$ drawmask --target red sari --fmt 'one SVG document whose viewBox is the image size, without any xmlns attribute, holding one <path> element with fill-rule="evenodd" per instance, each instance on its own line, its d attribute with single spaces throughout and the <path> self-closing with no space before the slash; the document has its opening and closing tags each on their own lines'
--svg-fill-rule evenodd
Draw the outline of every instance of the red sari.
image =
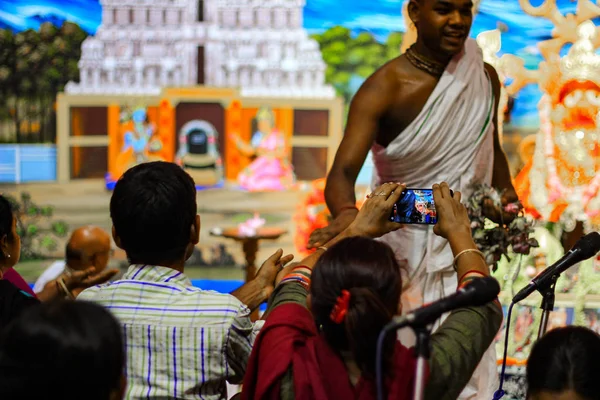
<svg viewBox="0 0 600 400">
<path fill-rule="evenodd" d="M 292 367 L 295 399 L 301 400 L 350 399 L 371 400 L 376 398 L 376 386 L 373 380 L 361 379 L 355 387 L 351 383 L 344 362 L 327 343 L 318 332 L 312 316 L 306 308 L 296 303 L 286 303 L 275 308 L 270 314 L 254 345 L 245 375 L 242 394 L 242 400 L 261 399 L 280 399 L 281 381 L 288 370 Z M 416 362 L 413 352 L 397 342 L 393 362 L 393 371 L 386 381 L 387 399 L 409 399 L 412 395 L 414 384 L 414 374 Z"/>
<path fill-rule="evenodd" d="M 27 293 L 33 297 L 37 298 L 36 294 L 32 290 L 25 280 L 24 280 L 19 273 L 12 268 L 10 268 L 4 272 L 4 279 L 5 279 L 21 290 Z"/>
</svg>

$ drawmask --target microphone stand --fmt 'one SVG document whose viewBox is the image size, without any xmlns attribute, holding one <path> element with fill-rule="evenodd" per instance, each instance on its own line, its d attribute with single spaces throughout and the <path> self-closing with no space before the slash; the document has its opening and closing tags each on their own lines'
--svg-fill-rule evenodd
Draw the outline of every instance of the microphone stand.
<svg viewBox="0 0 600 400">
<path fill-rule="evenodd" d="M 544 290 L 540 290 L 542 297 L 541 309 L 543 310 L 540 323 L 537 340 L 541 339 L 545 334 L 547 330 L 549 319 L 550 312 L 554 311 L 555 297 L 555 288 L 557 280 L 560 274 L 556 274 L 552 276 L 550 285 L 546 288 Z"/>
<path fill-rule="evenodd" d="M 416 338 L 415 352 L 417 357 L 415 384 L 413 395 L 413 400 L 424 400 L 424 392 L 426 381 L 426 377 L 427 363 L 430 357 L 430 341 L 431 330 L 427 327 L 414 327 L 413 330 L 415 332 Z"/>
</svg>

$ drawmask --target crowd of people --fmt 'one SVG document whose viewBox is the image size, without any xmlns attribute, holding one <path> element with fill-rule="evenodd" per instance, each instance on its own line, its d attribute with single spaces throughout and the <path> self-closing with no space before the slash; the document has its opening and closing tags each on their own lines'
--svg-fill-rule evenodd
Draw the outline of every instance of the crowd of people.
<svg viewBox="0 0 600 400">
<path fill-rule="evenodd" d="M 498 132 L 497 121 L 500 81 L 493 67 L 483 62 L 481 50 L 468 36 L 472 21 L 472 0 L 409 0 L 408 13 L 417 30 L 417 41 L 408 51 L 381 67 L 363 84 L 351 103 L 346 131 L 327 179 L 325 198 L 334 220 L 312 235 L 307 246 L 315 251 L 296 263 L 280 249 L 264 262 L 254 278 L 229 295 L 195 288 L 185 274 L 185 263 L 199 242 L 201 226 L 193 179 L 177 165 L 163 162 L 144 163 L 127 170 L 115 185 L 110 204 L 113 243 L 125 252 L 130 265 L 124 275 L 114 280 L 117 270 L 107 269 L 111 240 L 107 234 L 91 226 L 75 231 L 67 244 L 65 261 L 49 267 L 31 290 L 17 272 L 20 248 L 15 216 L 8 200 L 0 195 L 0 399 L 227 399 L 376 399 L 376 349 L 379 333 L 392 319 L 457 291 L 490 274 L 485 258 L 473 241 L 468 215 L 461 200 L 471 195 L 474 185 L 486 184 L 502 191 L 502 208 L 487 202 L 483 211 L 490 220 L 511 221 L 504 210 L 518 200 Z M 504 316 L 497 300 L 484 305 L 458 308 L 439 319 L 430 340 L 430 355 L 426 370 L 425 399 L 491 399 L 498 382 L 494 341 Z M 569 327 L 552 330 L 534 346 L 527 366 L 528 400 L 570 399 L 600 400 L 600 382 L 594 377 L 600 362 L 600 336 L 586 328 Z M 383 342 L 383 392 L 386 399 L 411 399 L 417 378 L 413 334 L 409 328 Z M 393 182 L 408 182 L 411 188 L 432 188 L 437 220 L 420 221 L 428 224 L 402 224 L 389 219 L 407 185 Z M 375 169 L 370 194 L 358 210 L 355 195 L 355 181 L 369 151 L 373 154 Z M 259 321 L 252 320 L 250 314 L 265 302 L 269 305 Z M 227 383 L 241 385 L 238 392 L 228 390 Z M 267 146 L 256 161 L 266 152 L 278 150 Z"/>
<path fill-rule="evenodd" d="M 254 279 L 230 294 L 210 292 L 192 286 L 184 271 L 185 261 L 199 240 L 200 226 L 193 179 L 175 163 L 153 162 L 133 167 L 117 182 L 110 205 L 114 242 L 125 251 L 131 266 L 120 279 L 97 285 L 111 274 L 97 273 L 87 262 L 108 251 L 101 234 L 91 227 L 76 231 L 68 245 L 66 265 L 58 277 L 50 276 L 44 286 L 60 294 L 35 297 L 5 278 L 18 265 L 20 246 L 15 217 L 7 200 L 0 196 L 0 324 L 0 398 L 127 399 L 191 398 L 228 399 L 226 382 L 241 384 L 241 399 L 375 399 L 375 350 L 377 338 L 384 326 L 402 312 L 403 269 L 389 245 L 376 238 L 405 227 L 388 219 L 406 185 L 386 182 L 375 189 L 347 228 L 298 263 L 290 263 L 293 257 L 279 250 L 265 261 Z M 502 324 L 502 309 L 496 301 L 483 306 L 459 308 L 450 314 L 432 336 L 425 399 L 455 399 L 460 395 Z M 600 397 L 600 388 L 593 374 L 600 361 L 600 338 L 588 329 L 571 327 L 552 331 L 534 347 L 528 369 L 531 399 L 569 398 L 586 400 Z M 435 234 L 448 240 L 454 256 L 458 287 L 490 274 L 472 239 L 469 219 L 459 191 L 452 192 L 446 182 L 432 187 L 439 220 L 434 228 Z M 410 399 L 415 381 L 415 358 L 413 350 L 391 335 L 384 347 L 385 398 Z M 259 321 L 251 321 L 250 312 L 268 300 L 268 308 Z M 91 241 L 96 251 L 88 252 L 77 246 Z"/>
</svg>

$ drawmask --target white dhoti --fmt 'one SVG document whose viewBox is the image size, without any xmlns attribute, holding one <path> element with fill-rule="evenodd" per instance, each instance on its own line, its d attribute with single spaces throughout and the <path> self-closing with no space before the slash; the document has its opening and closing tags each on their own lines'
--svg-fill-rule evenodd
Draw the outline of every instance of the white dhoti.
<svg viewBox="0 0 600 400">
<path fill-rule="evenodd" d="M 485 69 L 481 51 L 474 40 L 470 39 L 465 43 L 465 49 L 450 62 L 440 80 L 417 118 L 386 147 L 375 144 L 372 149 L 375 168 L 372 183 L 372 188 L 386 182 L 405 182 L 409 188 L 430 188 L 433 184 L 446 181 L 453 190 L 461 190 L 464 199 L 472 194 L 472 185 L 480 183 L 491 184 L 493 171 L 493 136 L 494 96 L 491 81 Z M 380 239 L 393 247 L 397 258 L 404 267 L 404 285 L 402 299 L 403 312 L 408 312 L 423 305 L 454 293 L 457 286 L 457 278 L 452 266 L 453 256 L 448 242 L 434 234 L 432 226 L 418 225 L 408 225 L 403 229 L 393 232 Z M 460 398 L 490 400 L 498 382 L 495 348 L 493 344 L 483 358 L 473 377 Z M 413 333 L 402 331 L 400 335 L 404 345 L 414 345 Z"/>
</svg>

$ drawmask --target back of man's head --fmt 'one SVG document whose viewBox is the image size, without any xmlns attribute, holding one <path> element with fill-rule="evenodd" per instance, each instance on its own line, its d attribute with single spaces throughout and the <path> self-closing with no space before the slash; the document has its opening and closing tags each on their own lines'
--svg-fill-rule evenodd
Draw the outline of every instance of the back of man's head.
<svg viewBox="0 0 600 400">
<path fill-rule="evenodd" d="M 197 214 L 196 191 L 193 179 L 181 168 L 175 164 L 164 162 L 151 162 L 138 165 L 128 170 L 117 182 L 110 203 L 110 212 L 113 225 L 113 234 L 117 243 L 126 253 L 131 263 L 138 264 L 167 265 L 183 259 L 192 240 L 192 228 Z"/>
</svg>

